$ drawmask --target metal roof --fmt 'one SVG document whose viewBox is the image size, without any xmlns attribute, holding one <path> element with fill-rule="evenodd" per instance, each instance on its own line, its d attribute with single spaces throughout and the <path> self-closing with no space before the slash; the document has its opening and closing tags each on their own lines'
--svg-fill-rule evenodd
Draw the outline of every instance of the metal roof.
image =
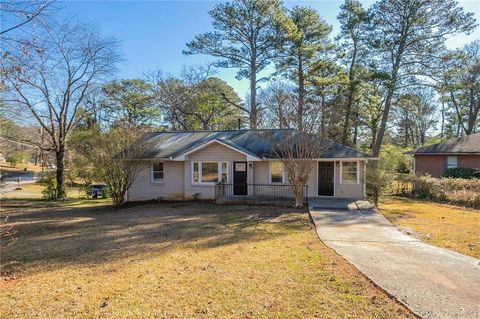
<svg viewBox="0 0 480 319">
<path fill-rule="evenodd" d="M 269 129 L 267 130 L 234 130 L 212 131 L 189 131 L 167 132 L 156 132 L 148 134 L 143 141 L 147 145 L 146 150 L 140 158 L 162 158 L 164 159 L 178 157 L 201 146 L 202 145 L 216 140 L 240 151 L 259 158 L 276 158 L 274 149 L 276 144 L 271 141 L 279 140 L 285 136 L 284 134 L 294 134 L 295 130 L 289 130 Z M 326 150 L 321 154 L 321 158 L 372 158 L 372 156 L 358 151 L 352 148 L 340 144 L 325 140 L 325 142 L 328 146 Z"/>
<path fill-rule="evenodd" d="M 439 143 L 427 146 L 421 147 L 411 151 L 410 151 L 405 154 L 423 154 L 427 155 L 454 154 L 480 154 L 480 132 L 469 135 Z"/>
</svg>

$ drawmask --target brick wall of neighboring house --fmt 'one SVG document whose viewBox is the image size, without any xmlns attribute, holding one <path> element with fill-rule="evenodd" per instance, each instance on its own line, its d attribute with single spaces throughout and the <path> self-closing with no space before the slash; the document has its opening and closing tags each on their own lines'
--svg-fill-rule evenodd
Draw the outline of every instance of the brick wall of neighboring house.
<svg viewBox="0 0 480 319">
<path fill-rule="evenodd" d="M 434 177 L 441 177 L 445 171 L 446 161 L 446 156 L 442 155 L 415 155 L 415 175 L 424 175 L 428 174 Z"/>
<path fill-rule="evenodd" d="M 428 174 L 434 177 L 441 177 L 446 169 L 446 155 L 415 155 L 415 171 L 416 175 L 424 175 Z M 457 161 L 458 167 L 475 168 L 480 170 L 480 155 L 457 155 Z"/>
<path fill-rule="evenodd" d="M 458 166 L 460 167 L 464 167 L 480 169 L 480 155 L 459 155 L 458 158 Z"/>
</svg>

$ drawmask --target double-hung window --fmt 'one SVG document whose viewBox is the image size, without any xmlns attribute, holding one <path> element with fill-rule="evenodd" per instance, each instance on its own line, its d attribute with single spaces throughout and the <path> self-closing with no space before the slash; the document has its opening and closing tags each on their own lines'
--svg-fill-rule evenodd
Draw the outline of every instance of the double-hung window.
<svg viewBox="0 0 480 319">
<path fill-rule="evenodd" d="M 162 162 L 154 162 L 156 163 L 152 163 L 152 181 L 155 182 L 163 182 L 164 180 L 164 163 Z"/>
<path fill-rule="evenodd" d="M 228 182 L 228 162 L 199 161 L 192 162 L 192 184 L 212 184 L 217 183 L 220 181 L 224 183 Z"/>
<path fill-rule="evenodd" d="M 270 182 L 273 183 L 284 183 L 285 177 L 284 170 L 284 166 L 283 162 L 270 162 Z"/>
<path fill-rule="evenodd" d="M 341 162 L 341 182 L 345 184 L 357 184 L 358 182 L 358 162 Z"/>
<path fill-rule="evenodd" d="M 458 160 L 457 156 L 447 156 L 447 169 L 450 168 L 454 168 L 458 167 Z"/>
</svg>

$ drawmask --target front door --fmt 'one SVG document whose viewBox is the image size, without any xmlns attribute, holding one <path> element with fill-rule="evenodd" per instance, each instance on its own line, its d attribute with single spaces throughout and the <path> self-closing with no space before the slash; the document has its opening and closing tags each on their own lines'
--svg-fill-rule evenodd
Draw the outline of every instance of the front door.
<svg viewBox="0 0 480 319">
<path fill-rule="evenodd" d="M 318 196 L 334 196 L 334 162 L 323 162 L 319 161 L 318 164 Z"/>
<path fill-rule="evenodd" d="M 234 188 L 233 191 L 234 195 L 247 195 L 247 162 L 234 162 L 233 175 Z"/>
</svg>

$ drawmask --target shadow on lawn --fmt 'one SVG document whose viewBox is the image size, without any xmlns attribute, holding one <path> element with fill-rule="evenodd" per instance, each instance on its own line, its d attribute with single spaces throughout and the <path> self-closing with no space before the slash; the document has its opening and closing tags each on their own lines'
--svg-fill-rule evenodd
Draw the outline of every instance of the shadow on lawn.
<svg viewBox="0 0 480 319">
<path fill-rule="evenodd" d="M 42 264 L 54 268 L 70 264 L 90 265 L 148 253 L 162 254 L 179 245 L 184 245 L 189 248 L 198 249 L 212 248 L 247 241 L 257 241 L 267 239 L 273 236 L 280 236 L 305 227 L 306 218 L 275 223 L 274 230 L 266 232 L 258 226 L 287 212 L 305 212 L 300 210 L 268 206 L 223 206 L 210 203 L 197 202 L 183 203 L 163 203 L 136 205 L 127 208 L 115 209 L 111 206 L 95 207 L 61 207 L 47 208 L 43 206 L 27 205 L 21 201 L 11 201 L 2 207 L 10 217 L 9 222 L 16 226 L 18 241 L 12 246 L 2 250 L 2 263 L 16 262 L 20 269 L 35 264 Z"/>
</svg>

